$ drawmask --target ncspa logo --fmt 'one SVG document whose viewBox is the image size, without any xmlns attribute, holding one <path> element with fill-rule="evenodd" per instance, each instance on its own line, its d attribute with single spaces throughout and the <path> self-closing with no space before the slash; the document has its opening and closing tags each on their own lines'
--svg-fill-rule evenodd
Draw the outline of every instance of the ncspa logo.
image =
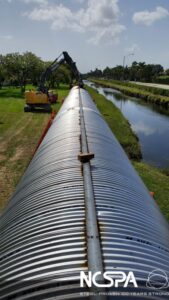
<svg viewBox="0 0 169 300">
<path fill-rule="evenodd" d="M 103 288 L 103 287 L 107 287 L 108 288 L 113 287 L 118 288 L 120 284 L 121 285 L 125 288 L 127 288 L 129 284 L 132 284 L 136 289 L 138 286 L 133 272 L 129 272 L 127 273 L 120 271 L 108 271 L 101 274 L 101 272 L 97 272 L 92 274 L 92 273 L 90 270 L 86 275 L 84 271 L 81 271 L 80 274 L 80 287 L 83 287 L 87 285 L 89 288 L 93 286 Z M 102 274 L 102 278 L 108 283 L 104 284 L 99 283 L 100 280 L 99 279 Z"/>
<path fill-rule="evenodd" d="M 164 289 L 169 287 L 169 280 L 167 275 L 165 271 L 160 269 L 156 269 L 149 273 L 148 278 L 146 285 L 148 288 L 159 289 Z"/>
</svg>

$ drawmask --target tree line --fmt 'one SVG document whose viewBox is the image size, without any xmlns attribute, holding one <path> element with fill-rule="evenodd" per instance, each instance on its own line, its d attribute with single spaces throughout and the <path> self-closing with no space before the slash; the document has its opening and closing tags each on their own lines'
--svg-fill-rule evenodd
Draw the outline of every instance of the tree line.
<svg viewBox="0 0 169 300">
<path fill-rule="evenodd" d="M 17 52 L 15 53 L 11 53 L 4 55 L 0 55 L 0 89 L 3 86 L 19 86 L 24 93 L 26 84 L 30 83 L 37 87 L 40 80 L 41 75 L 44 71 L 51 63 L 51 61 L 44 61 L 40 58 L 31 52 L 26 52 L 22 54 Z M 141 81 L 144 82 L 158 82 L 163 83 L 168 83 L 169 69 L 164 71 L 164 68 L 159 64 L 147 64 L 144 62 L 138 62 L 134 61 L 131 66 L 122 67 L 124 66 L 119 65 L 113 68 L 107 67 L 103 70 L 97 68 L 93 71 L 91 71 L 83 76 L 85 78 L 91 77 L 102 78 L 117 80 Z M 59 85 L 59 82 L 70 83 L 72 77 L 72 73 L 70 67 L 64 64 L 51 74 L 47 82 L 48 88 L 53 88 Z"/>
<path fill-rule="evenodd" d="M 113 68 L 106 67 L 103 71 L 97 68 L 93 71 L 88 72 L 90 73 L 85 74 L 85 77 L 90 77 L 103 78 L 117 80 L 139 81 L 146 82 L 153 82 L 157 81 L 157 78 L 162 75 L 169 75 L 169 70 L 168 68 L 165 72 L 163 67 L 159 64 L 147 64 L 144 62 L 138 62 L 134 61 L 131 66 L 127 67 L 129 66 L 124 67 L 120 65 L 117 66 Z"/>
<path fill-rule="evenodd" d="M 3 86 L 16 86 L 20 87 L 22 92 L 24 92 L 26 84 L 30 83 L 36 86 L 38 85 L 41 75 L 45 70 L 51 63 L 51 61 L 44 61 L 40 58 L 31 52 L 26 52 L 22 54 L 18 53 L 11 53 L 4 55 L 0 55 L 0 89 Z M 61 82 L 69 83 L 71 79 L 71 72 L 68 66 L 62 65 L 55 71 L 51 74 L 49 78 L 47 83 L 49 88 L 53 88 Z"/>
</svg>

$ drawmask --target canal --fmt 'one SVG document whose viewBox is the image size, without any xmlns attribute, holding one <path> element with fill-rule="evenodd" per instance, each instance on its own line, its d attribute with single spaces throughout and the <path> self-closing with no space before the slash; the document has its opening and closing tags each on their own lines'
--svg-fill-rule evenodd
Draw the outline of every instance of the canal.
<svg viewBox="0 0 169 300">
<path fill-rule="evenodd" d="M 135 98 L 126 96 L 120 92 L 111 88 L 104 88 L 100 86 L 94 84 L 86 80 L 86 84 L 95 88 L 98 92 L 104 96 L 110 101 L 114 103 L 121 111 L 131 124 L 132 129 L 137 135 L 139 139 L 141 145 L 141 149 L 143 157 L 143 161 L 147 162 L 152 165 L 162 168 L 169 168 L 169 112 L 156 105 L 146 103 L 140 99 Z"/>
</svg>

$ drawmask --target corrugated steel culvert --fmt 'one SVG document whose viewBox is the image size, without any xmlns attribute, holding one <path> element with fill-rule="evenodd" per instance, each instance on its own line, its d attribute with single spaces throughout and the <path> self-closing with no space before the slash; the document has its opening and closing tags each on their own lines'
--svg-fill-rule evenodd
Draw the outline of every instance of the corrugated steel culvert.
<svg viewBox="0 0 169 300">
<path fill-rule="evenodd" d="M 139 287 L 134 292 L 142 291 L 147 293 L 154 291 L 150 287 L 146 287 L 150 272 L 159 270 L 169 277 L 169 231 L 168 224 L 130 163 L 123 150 L 100 114 L 86 90 L 74 87 L 70 92 L 47 134 L 26 171 L 1 218 L 1 299 L 75 299 L 88 298 L 89 288 L 81 288 L 79 283 L 80 271 L 108 271 L 122 271 L 127 273 L 133 271 Z M 145 296 L 135 297 L 128 296 L 121 299 L 143 299 Z M 163 296 L 149 296 L 145 299 L 161 299 Z M 164 286 L 160 291 L 167 292 L 167 286 L 165 281 Z M 108 295 L 103 299 L 116 299 L 116 297 Z M 124 290 L 133 291 L 132 287 Z M 112 293 L 118 289 L 111 288 Z M 97 294 L 96 299 L 100 299 Z"/>
</svg>

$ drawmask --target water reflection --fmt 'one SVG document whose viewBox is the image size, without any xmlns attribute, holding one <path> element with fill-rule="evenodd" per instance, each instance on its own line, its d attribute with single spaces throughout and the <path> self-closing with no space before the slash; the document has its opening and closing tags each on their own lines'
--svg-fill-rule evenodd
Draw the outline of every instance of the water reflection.
<svg viewBox="0 0 169 300">
<path fill-rule="evenodd" d="M 169 112 L 159 106 L 147 103 L 139 99 L 126 96 L 122 94 L 122 93 L 111 88 L 103 88 L 99 86 L 92 84 L 92 85 L 100 94 L 104 95 L 107 99 L 111 101 L 121 110 L 124 115 L 129 121 L 133 129 L 136 133 L 139 138 L 141 146 L 143 156 L 143 160 L 153 165 L 164 168 L 169 168 Z M 86 83 L 91 86 L 91 83 Z"/>
</svg>

